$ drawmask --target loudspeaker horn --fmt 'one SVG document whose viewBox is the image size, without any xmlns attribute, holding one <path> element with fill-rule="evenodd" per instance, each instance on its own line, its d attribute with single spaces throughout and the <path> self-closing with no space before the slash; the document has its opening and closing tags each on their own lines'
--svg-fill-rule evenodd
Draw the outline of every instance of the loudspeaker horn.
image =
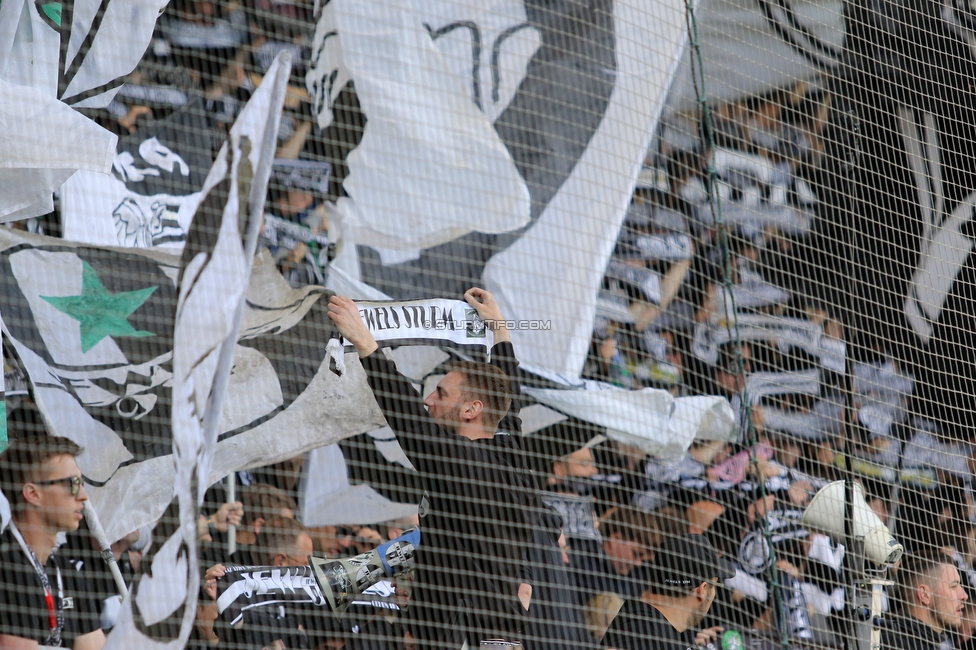
<svg viewBox="0 0 976 650">
<path fill-rule="evenodd" d="M 864 539 L 864 556 L 877 564 L 889 566 L 897 563 L 903 555 L 904 549 L 891 535 L 887 528 L 865 501 L 862 487 L 855 483 L 853 501 L 853 535 Z M 837 540 L 846 542 L 845 527 L 845 481 L 839 480 L 827 485 L 817 492 L 801 518 L 801 523 L 806 527 L 821 530 Z"/>
</svg>

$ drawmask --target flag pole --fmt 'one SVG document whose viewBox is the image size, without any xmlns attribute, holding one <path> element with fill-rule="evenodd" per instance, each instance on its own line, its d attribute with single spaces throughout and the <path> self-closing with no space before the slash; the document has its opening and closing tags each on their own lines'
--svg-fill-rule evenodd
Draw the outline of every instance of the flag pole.
<svg viewBox="0 0 976 650">
<path fill-rule="evenodd" d="M 236 472 L 233 472 L 226 477 L 226 484 L 225 488 L 226 494 L 226 499 L 228 503 L 233 503 L 236 499 Z M 228 522 L 227 531 L 227 550 L 229 556 L 237 551 L 236 539 L 236 526 Z"/>
<path fill-rule="evenodd" d="M 102 558 L 108 566 L 119 592 L 123 599 L 128 598 L 128 590 L 106 535 L 95 510 L 90 501 L 86 500 L 84 503 L 84 514 L 90 531 L 92 535 L 96 540 L 100 549 Z"/>
</svg>

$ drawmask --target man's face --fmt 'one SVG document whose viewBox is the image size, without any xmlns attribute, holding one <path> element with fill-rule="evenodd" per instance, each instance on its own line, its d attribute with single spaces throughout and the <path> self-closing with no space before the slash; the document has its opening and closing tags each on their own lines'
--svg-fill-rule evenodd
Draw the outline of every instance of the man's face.
<svg viewBox="0 0 976 650">
<path fill-rule="evenodd" d="M 717 589 L 716 585 L 718 580 L 716 576 L 710 582 L 706 583 L 705 599 L 698 602 L 697 606 L 690 612 L 688 624 L 688 628 L 697 628 L 705 617 L 717 593 Z"/>
<path fill-rule="evenodd" d="M 311 537 L 305 533 L 301 533 L 298 537 L 296 545 L 292 552 L 287 554 L 282 553 L 275 556 L 275 566 L 303 566 L 308 564 L 308 556 L 314 553 L 314 547 Z"/>
<path fill-rule="evenodd" d="M 58 531 L 72 531 L 77 530 L 84 515 L 84 502 L 89 500 L 83 484 L 76 495 L 71 495 L 71 484 L 67 481 L 43 485 L 34 482 L 39 501 L 37 506 L 49 526 Z M 61 455 L 50 458 L 42 464 L 38 472 L 37 482 L 57 481 L 82 476 L 74 458 L 68 455 Z"/>
<path fill-rule="evenodd" d="M 967 597 L 965 590 L 962 586 L 959 574 L 956 568 L 947 564 L 942 564 L 937 579 L 931 581 L 931 600 L 929 604 L 930 613 L 934 623 L 945 629 L 958 629 L 961 624 L 963 611 Z"/>
<path fill-rule="evenodd" d="M 453 370 L 441 380 L 435 389 L 424 401 L 430 415 L 438 424 L 456 432 L 464 420 L 463 412 L 466 404 L 465 395 L 462 389 L 463 385 L 463 375 Z"/>
<path fill-rule="evenodd" d="M 614 570 L 620 575 L 629 575 L 632 570 L 642 565 L 643 556 L 641 546 L 636 542 L 622 538 L 619 533 L 614 533 L 611 537 L 607 538 L 603 547 Z"/>
<path fill-rule="evenodd" d="M 558 477 L 587 478 L 592 477 L 600 472 L 596 465 L 594 456 L 591 448 L 586 447 L 577 450 L 561 458 L 553 464 L 553 473 Z"/>
</svg>

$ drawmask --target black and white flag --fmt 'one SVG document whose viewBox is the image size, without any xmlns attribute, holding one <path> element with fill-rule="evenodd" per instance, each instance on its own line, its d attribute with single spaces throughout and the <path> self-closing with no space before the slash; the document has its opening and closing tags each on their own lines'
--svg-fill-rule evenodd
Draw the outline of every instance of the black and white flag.
<svg viewBox="0 0 976 650">
<path fill-rule="evenodd" d="M 859 361 L 874 362 L 886 351 L 915 377 L 913 412 L 941 423 L 944 435 L 971 440 L 976 426 L 976 273 L 974 214 L 976 207 L 976 170 L 971 163 L 976 139 L 976 116 L 971 99 L 971 80 L 976 71 L 976 33 L 968 6 L 926 0 L 908 6 L 887 4 L 847 17 L 847 66 L 835 100 L 823 170 L 825 204 L 819 241 L 809 248 L 815 254 L 810 264 L 821 286 L 839 289 L 824 299 L 844 300 L 844 293 L 853 295 L 849 317 L 854 356 Z M 856 246 L 847 249 L 847 238 Z"/>
<path fill-rule="evenodd" d="M 194 217 L 181 261 L 177 287 L 178 294 L 173 335 L 172 418 L 172 462 L 175 473 L 171 496 L 170 518 L 159 524 L 160 533 L 172 531 L 156 552 L 146 559 L 148 567 L 137 579 L 106 645 L 110 648 L 159 648 L 185 645 L 193 628 L 200 577 L 198 547 L 198 513 L 207 487 L 220 414 L 240 322 L 239 314 L 244 298 L 270 172 L 270 166 L 291 58 L 276 61 L 252 103 L 235 123 L 204 184 L 203 199 Z M 74 305 L 74 301 L 61 299 L 53 304 Z"/>
<path fill-rule="evenodd" d="M 70 109 L 106 107 L 123 84 L 123 78 L 133 71 L 149 45 L 157 19 L 169 0 L 8 0 L 0 4 L 0 99 L 0 138 L 4 143 L 4 168 L 0 173 L 0 220 L 25 219 L 53 211 L 52 193 L 78 169 L 106 173 L 111 166 L 105 163 L 116 137 Z M 15 116 L 27 108 L 32 121 L 25 131 Z M 18 150 L 14 145 L 26 135 L 31 149 Z"/>
<path fill-rule="evenodd" d="M 182 268 L 179 259 L 157 251 L 99 248 L 5 230 L 0 231 L 0 311 L 7 341 L 26 370 L 38 408 L 55 431 L 76 441 L 87 451 L 78 459 L 108 537 L 113 540 L 158 519 L 172 498 L 166 487 L 174 484 L 172 420 L 174 375 L 173 331 L 177 318 L 177 280 Z M 292 291 L 266 255 L 258 257 L 251 272 L 234 364 L 224 401 L 212 466 L 204 484 L 209 484 L 235 470 L 288 458 L 307 450 L 380 427 L 383 421 L 358 363 L 341 378 L 331 373 L 325 344 L 335 331 L 324 306 L 329 294 L 319 287 Z M 254 94 L 265 107 L 256 111 L 252 143 L 262 142 L 270 97 Z M 259 169 L 258 145 L 251 148 L 252 169 Z M 219 184 L 207 194 L 214 197 L 231 189 Z"/>
<path fill-rule="evenodd" d="M 579 377 L 588 350 L 598 290 L 685 39 L 684 6 L 680 3 L 609 0 L 546 3 L 533 0 L 430 0 L 407 9 L 389 0 L 335 0 L 321 5 L 306 82 L 324 141 L 340 143 L 327 151 L 342 189 L 334 208 L 348 242 L 361 243 L 345 271 L 397 299 L 458 296 L 475 283 L 493 290 L 507 318 L 553 323 L 551 330 L 518 330 L 513 333 L 523 366 L 539 368 L 572 381 Z"/>
<path fill-rule="evenodd" d="M 25 367 L 39 408 L 55 431 L 80 443 L 87 451 L 78 459 L 109 538 L 116 539 L 159 517 L 169 500 L 159 488 L 173 482 L 171 418 L 173 365 L 172 339 L 179 259 L 156 252 L 124 251 L 74 245 L 61 240 L 0 231 L 0 266 L 4 283 L 0 305 L 7 342 Z M 341 378 L 331 373 L 325 344 L 335 331 L 324 309 L 329 294 L 320 288 L 291 289 L 277 272 L 270 257 L 263 255 L 255 261 L 210 479 L 211 483 L 236 469 L 281 460 L 350 435 L 379 428 L 384 423 L 357 363 Z M 76 310 L 63 300 L 56 306 L 45 298 L 74 298 L 91 309 Z"/>
<path fill-rule="evenodd" d="M 176 111 L 164 120 L 146 125 L 119 141 L 114 157 L 110 174 L 81 171 L 72 176 L 60 189 L 61 209 L 65 239 L 95 245 L 145 248 L 163 246 L 178 252 L 182 249 L 192 219 L 201 197 L 204 181 L 213 161 L 209 131 L 210 123 L 201 99 Z"/>
</svg>

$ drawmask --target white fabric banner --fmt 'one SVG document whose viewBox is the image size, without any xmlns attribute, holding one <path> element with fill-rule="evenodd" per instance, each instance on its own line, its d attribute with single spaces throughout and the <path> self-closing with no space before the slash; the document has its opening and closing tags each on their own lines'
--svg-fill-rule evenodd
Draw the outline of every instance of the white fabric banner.
<svg viewBox="0 0 976 650">
<path fill-rule="evenodd" d="M 54 3 L 44 5 L 30 0 L 7 0 L 0 4 L 0 78 L 21 86 L 31 87 L 51 98 L 56 98 L 74 107 L 96 108 L 107 106 L 122 85 L 121 78 L 131 73 L 147 50 L 158 17 L 169 0 L 74 0 L 71 11 L 47 11 Z M 62 62 L 62 42 L 66 47 L 66 60 Z M 63 23 L 61 19 L 69 19 L 71 23 Z"/>
<path fill-rule="evenodd" d="M 15 85 L 0 79 L 0 204 L 0 222 L 37 216 L 53 210 L 52 194 L 77 170 L 103 174 L 111 170 L 117 137 L 55 98 L 34 88 Z"/>
<path fill-rule="evenodd" d="M 735 418 L 727 399 L 715 396 L 703 396 L 675 398 L 667 391 L 649 388 L 633 391 L 595 382 L 588 382 L 582 390 L 522 388 L 524 392 L 539 402 L 559 412 L 606 428 L 608 437 L 621 443 L 636 447 L 657 458 L 677 458 L 687 451 L 694 439 L 717 440 L 733 440 L 735 435 Z"/>
<path fill-rule="evenodd" d="M 471 101 L 462 79 L 453 74 L 451 62 L 437 47 L 416 4 L 405 0 L 334 0 L 323 6 L 312 45 L 313 58 L 306 80 L 320 128 L 326 128 L 332 121 L 331 105 L 350 79 L 354 82 L 359 101 L 368 118 L 360 143 L 346 161 L 349 172 L 342 185 L 349 196 L 336 203 L 345 234 L 351 241 L 391 249 L 422 249 L 446 242 L 472 231 L 500 234 L 527 225 L 530 213 L 529 192 L 509 153 L 484 113 Z M 497 7 L 515 4 L 495 1 L 478 10 L 490 15 Z M 526 19 L 519 1 L 520 22 Z"/>
<path fill-rule="evenodd" d="M 638 0 L 616 0 L 613 5 L 617 71 L 615 85 L 600 126 L 568 178 L 530 229 L 520 239 L 489 261 L 482 276 L 488 288 L 494 292 L 507 318 L 552 321 L 551 331 L 516 330 L 512 335 L 523 364 L 574 378 L 579 377 L 588 351 L 600 283 L 631 200 L 636 181 L 686 39 L 685 5 L 677 2 L 649 2 Z"/>
<path fill-rule="evenodd" d="M 0 4 L 0 152 L 0 222 L 38 216 L 54 210 L 52 193 L 77 170 L 108 173 L 117 137 L 70 108 L 95 108 L 107 106 L 121 86 L 121 78 L 133 71 L 148 46 L 157 18 L 169 0 L 77 0 L 63 13 L 60 4 L 34 2 L 30 0 L 7 0 Z M 62 24 L 62 18 L 70 20 L 70 24 Z"/>
<path fill-rule="evenodd" d="M 158 245 L 178 251 L 182 248 L 188 228 L 201 196 L 199 192 L 178 196 L 165 194 L 145 196 L 130 191 L 122 181 L 107 173 L 78 172 L 65 182 L 61 189 L 62 208 L 65 215 L 65 238 L 85 243 L 146 248 Z M 162 237 L 170 241 L 161 242 Z"/>
<path fill-rule="evenodd" d="M 254 169 L 251 158 L 265 162 L 272 157 L 290 66 L 290 55 L 285 54 L 275 61 L 253 99 L 233 127 L 205 181 L 202 208 L 194 217 L 181 265 L 173 344 L 172 458 L 175 474 L 172 494 L 179 508 L 178 524 L 157 554 L 145 559 L 148 564 L 123 605 L 120 620 L 110 633 L 106 648 L 162 648 L 185 645 L 193 629 L 201 575 L 197 542 L 199 507 L 203 501 L 217 437 L 217 425 L 231 367 L 231 356 L 240 325 L 239 314 L 244 299 L 260 214 L 249 214 L 252 194 L 262 202 L 269 176 Z M 241 242 L 241 231 L 248 233 L 247 252 Z M 229 182 L 228 192 L 213 191 L 220 184 Z M 159 528 L 172 527 L 176 522 L 163 521 Z M 174 546 L 186 551 L 167 552 Z"/>
</svg>

